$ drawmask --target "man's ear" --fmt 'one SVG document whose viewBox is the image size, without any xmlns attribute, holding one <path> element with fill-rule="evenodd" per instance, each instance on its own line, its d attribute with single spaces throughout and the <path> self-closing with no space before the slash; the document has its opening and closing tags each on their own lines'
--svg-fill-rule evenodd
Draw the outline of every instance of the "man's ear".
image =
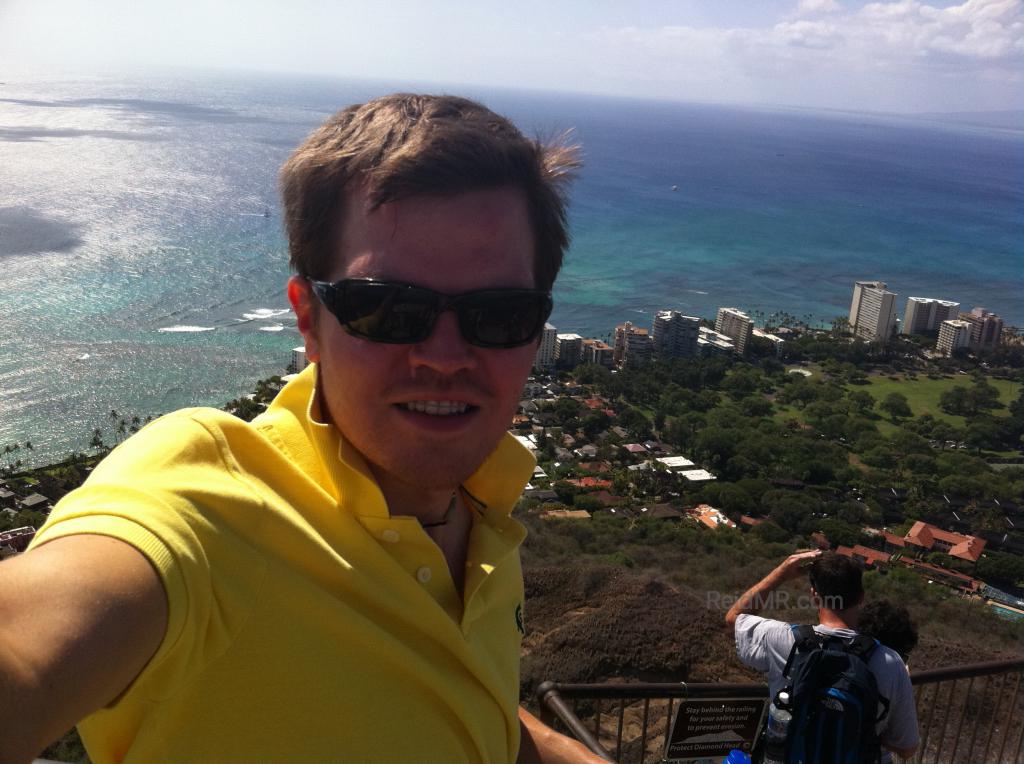
<svg viewBox="0 0 1024 764">
<path fill-rule="evenodd" d="M 292 275 L 289 280 L 287 286 L 287 295 L 297 320 L 297 327 L 304 339 L 306 356 L 309 362 L 319 362 L 319 347 L 317 331 L 319 303 L 307 279 L 298 275 Z"/>
</svg>

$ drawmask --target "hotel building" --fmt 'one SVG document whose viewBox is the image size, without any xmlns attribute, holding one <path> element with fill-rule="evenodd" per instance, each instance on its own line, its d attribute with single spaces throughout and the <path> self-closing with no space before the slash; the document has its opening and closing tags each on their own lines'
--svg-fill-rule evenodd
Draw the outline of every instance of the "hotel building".
<svg viewBox="0 0 1024 764">
<path fill-rule="evenodd" d="M 696 357 L 698 353 L 698 346 L 700 319 L 696 317 L 686 316 L 675 310 L 663 310 L 656 314 L 652 324 L 651 341 L 654 355 L 660 359 L 687 357 Z"/>
<path fill-rule="evenodd" d="M 699 330 L 698 347 L 700 357 L 725 356 L 733 357 L 737 350 L 732 338 L 705 327 L 701 327 Z"/>
<path fill-rule="evenodd" d="M 944 320 L 940 326 L 936 349 L 947 357 L 952 356 L 955 351 L 960 348 L 970 347 L 973 324 L 967 320 Z"/>
<path fill-rule="evenodd" d="M 737 352 L 741 355 L 745 354 L 747 347 L 752 335 L 754 323 L 745 313 L 736 308 L 719 308 L 716 316 L 715 331 L 733 339 Z"/>
<path fill-rule="evenodd" d="M 974 349 L 983 349 L 994 348 L 999 344 L 1003 323 L 1000 317 L 982 308 L 976 307 L 969 313 L 960 314 L 959 319 L 972 323 L 970 347 Z"/>
<path fill-rule="evenodd" d="M 613 368 L 613 348 L 599 339 L 583 339 L 583 361 L 586 363 L 591 363 L 603 366 L 607 368 Z"/>
<path fill-rule="evenodd" d="M 955 319 L 961 305 L 956 302 L 920 297 L 908 297 L 902 329 L 903 334 L 918 334 L 936 332 L 943 321 Z"/>
<path fill-rule="evenodd" d="M 555 362 L 558 367 L 564 369 L 571 369 L 578 365 L 583 359 L 583 338 L 579 335 L 574 333 L 556 334 L 556 341 Z"/>
<path fill-rule="evenodd" d="M 896 322 L 895 300 L 898 295 L 887 291 L 886 283 L 882 282 L 859 281 L 855 283 L 849 318 L 849 323 L 854 335 L 869 342 L 874 341 L 887 342 L 891 336 Z"/>
<path fill-rule="evenodd" d="M 547 322 L 542 331 L 541 338 L 535 358 L 534 367 L 539 370 L 545 370 L 549 369 L 554 365 L 557 340 L 557 328 Z"/>
</svg>

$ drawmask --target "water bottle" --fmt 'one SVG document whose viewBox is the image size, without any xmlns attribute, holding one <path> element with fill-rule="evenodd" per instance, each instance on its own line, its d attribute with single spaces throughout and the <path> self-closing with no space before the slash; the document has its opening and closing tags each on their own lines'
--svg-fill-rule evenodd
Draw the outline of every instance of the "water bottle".
<svg viewBox="0 0 1024 764">
<path fill-rule="evenodd" d="M 749 755 L 738 749 L 732 749 L 727 756 L 722 762 L 722 764 L 751 764 L 751 759 Z"/>
<path fill-rule="evenodd" d="M 790 704 L 789 692 L 780 691 L 769 707 L 768 716 L 768 727 L 765 740 L 764 764 L 785 764 L 786 744 L 788 729 L 793 716 L 788 709 Z"/>
</svg>

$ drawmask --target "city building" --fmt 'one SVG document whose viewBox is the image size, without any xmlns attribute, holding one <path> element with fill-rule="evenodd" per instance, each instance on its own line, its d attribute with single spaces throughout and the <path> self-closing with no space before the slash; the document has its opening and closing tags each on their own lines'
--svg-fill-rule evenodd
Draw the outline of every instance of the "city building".
<svg viewBox="0 0 1024 764">
<path fill-rule="evenodd" d="M 732 338 L 705 327 L 700 327 L 698 338 L 698 353 L 701 357 L 724 356 L 730 357 L 735 354 L 736 350 Z"/>
<path fill-rule="evenodd" d="M 697 357 L 699 350 L 698 346 L 700 318 L 684 315 L 674 310 L 664 310 L 656 313 L 652 324 L 651 342 L 654 355 L 660 359 L 691 357 Z"/>
<path fill-rule="evenodd" d="M 754 322 L 743 312 L 736 308 L 718 308 L 715 324 L 715 331 L 733 339 L 737 351 L 740 355 L 744 355 L 751 338 L 754 326 Z"/>
<path fill-rule="evenodd" d="M 978 562 L 987 543 L 982 539 L 948 531 L 922 521 L 917 521 L 910 529 L 904 538 L 907 548 L 914 548 L 921 553 L 937 551 L 970 562 Z"/>
<path fill-rule="evenodd" d="M 583 362 L 600 365 L 610 369 L 613 368 L 613 348 L 601 340 L 597 339 L 585 339 L 583 342 Z"/>
<path fill-rule="evenodd" d="M 616 326 L 613 333 L 613 362 L 616 367 L 622 366 L 624 363 L 626 340 L 627 335 L 638 328 L 630 320 Z"/>
<path fill-rule="evenodd" d="M 999 343 L 1003 326 L 1003 322 L 1001 318 L 983 308 L 976 307 L 969 313 L 960 314 L 959 319 L 972 323 L 970 347 L 975 350 L 995 348 Z"/>
<path fill-rule="evenodd" d="M 772 343 L 776 356 L 781 356 L 783 347 L 785 344 L 785 340 L 781 337 L 775 334 L 769 333 L 757 328 L 754 328 L 752 334 L 753 337 L 768 341 Z"/>
<path fill-rule="evenodd" d="M 955 319 L 960 307 L 960 303 L 930 298 L 908 297 L 902 329 L 903 334 L 923 334 L 936 332 L 943 321 Z"/>
<path fill-rule="evenodd" d="M 643 365 L 649 362 L 651 358 L 651 338 L 647 329 L 636 326 L 631 322 L 627 321 L 616 326 L 613 337 L 613 365 L 617 367 L 628 366 L 634 367 Z"/>
<path fill-rule="evenodd" d="M 537 352 L 535 358 L 534 367 L 539 370 L 548 370 L 554 365 L 557 340 L 557 329 L 549 323 L 546 323 L 543 330 Z"/>
<path fill-rule="evenodd" d="M 583 338 L 579 335 L 574 333 L 556 334 L 555 363 L 559 368 L 568 369 L 574 368 L 583 360 Z"/>
<path fill-rule="evenodd" d="M 297 374 L 306 368 L 309 364 L 306 354 L 304 345 L 292 349 L 291 364 Z"/>
<path fill-rule="evenodd" d="M 895 300 L 898 295 L 887 291 L 886 283 L 878 281 L 859 281 L 855 283 L 849 318 L 849 324 L 854 336 L 867 341 L 888 341 L 896 324 Z"/>
<path fill-rule="evenodd" d="M 651 337 L 647 329 L 636 328 L 626 336 L 625 350 L 623 362 L 626 366 L 635 367 L 644 366 L 652 360 L 653 348 Z"/>
<path fill-rule="evenodd" d="M 970 321 L 953 319 L 943 321 L 940 325 L 936 350 L 948 357 L 952 356 L 957 349 L 970 347 L 973 325 Z"/>
</svg>

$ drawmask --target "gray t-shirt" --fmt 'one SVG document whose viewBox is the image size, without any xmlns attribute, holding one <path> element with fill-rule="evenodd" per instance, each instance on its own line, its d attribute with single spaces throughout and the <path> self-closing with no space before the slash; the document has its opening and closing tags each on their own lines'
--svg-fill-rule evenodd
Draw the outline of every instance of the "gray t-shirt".
<svg viewBox="0 0 1024 764">
<path fill-rule="evenodd" d="M 907 667 L 897 653 L 884 645 L 879 645 L 872 655 L 868 665 L 875 678 L 879 693 L 890 702 L 888 713 L 877 725 L 879 737 L 883 744 L 902 749 L 918 745 L 919 735 L 914 697 Z M 790 624 L 749 614 L 740 614 L 735 622 L 735 637 L 738 656 L 745 665 L 767 674 L 771 698 L 784 686 L 783 670 L 796 639 Z M 815 631 L 821 634 L 846 638 L 857 635 L 855 630 L 816 626 Z M 884 752 L 882 762 L 892 760 Z"/>
</svg>

